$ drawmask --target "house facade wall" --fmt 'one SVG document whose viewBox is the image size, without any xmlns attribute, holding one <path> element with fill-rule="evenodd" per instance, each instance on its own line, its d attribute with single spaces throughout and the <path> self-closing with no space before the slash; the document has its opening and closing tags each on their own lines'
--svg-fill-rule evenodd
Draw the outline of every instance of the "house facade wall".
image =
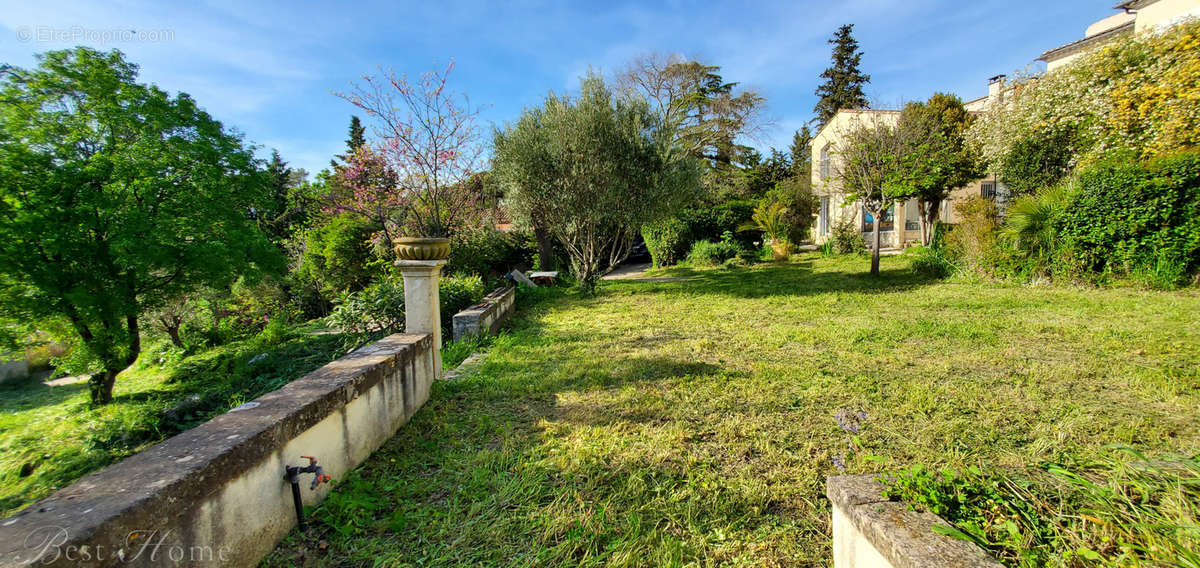
<svg viewBox="0 0 1200 568">
<path fill-rule="evenodd" d="M 1166 27 L 1177 24 L 1187 18 L 1200 18 L 1200 0 L 1157 0 L 1157 1 L 1141 3 L 1140 7 L 1135 9 L 1135 32 L 1141 32 L 1145 30 L 1158 31 Z"/>
<path fill-rule="evenodd" d="M 810 231 L 812 243 L 822 244 L 829 240 L 836 224 L 851 222 L 866 239 L 870 235 L 870 229 L 865 222 L 863 209 L 857 201 L 850 202 L 837 176 L 840 163 L 836 148 L 841 139 L 858 125 L 884 124 L 893 125 L 899 120 L 899 111 L 853 110 L 840 110 L 814 137 L 811 143 L 812 161 L 812 185 L 814 194 L 819 200 L 817 219 Z M 921 242 L 921 235 L 917 201 L 897 201 L 892 205 L 891 230 L 881 231 L 881 246 L 888 248 L 900 248 Z M 953 190 L 939 213 L 939 221 L 958 224 L 961 220 L 955 205 L 975 196 L 982 195 L 986 183 L 994 190 L 999 188 L 994 175 L 990 174 L 961 188 Z"/>
</svg>

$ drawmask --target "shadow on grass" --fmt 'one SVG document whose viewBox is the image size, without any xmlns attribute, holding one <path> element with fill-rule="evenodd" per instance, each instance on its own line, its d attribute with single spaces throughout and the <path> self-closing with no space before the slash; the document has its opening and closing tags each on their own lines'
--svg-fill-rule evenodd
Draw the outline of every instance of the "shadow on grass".
<svg viewBox="0 0 1200 568">
<path fill-rule="evenodd" d="M 19 412 L 32 409 L 36 407 L 60 405 L 88 390 L 88 386 L 86 381 L 58 386 L 50 386 L 42 378 L 34 377 L 26 377 L 0 383 L 0 412 Z"/>
<path fill-rule="evenodd" d="M 749 268 L 736 266 L 708 269 L 698 269 L 690 267 L 674 267 L 666 270 L 666 276 L 681 278 L 677 281 L 664 282 L 612 281 L 622 286 L 637 286 L 639 292 L 675 292 L 717 294 L 741 298 L 759 298 L 773 296 L 802 296 L 836 292 L 856 293 L 863 292 L 902 292 L 937 283 L 936 279 L 914 273 L 906 267 L 882 267 L 879 276 L 869 275 L 869 259 L 864 257 L 861 271 L 814 272 L 812 259 L 802 259 L 785 263 L 768 263 Z M 859 259 L 855 257 L 844 261 L 840 264 L 850 269 L 850 261 Z"/>
<path fill-rule="evenodd" d="M 563 338 L 534 322 L 524 322 L 511 336 L 501 339 L 508 357 L 486 359 L 476 373 L 462 380 L 436 383 L 430 400 L 413 419 L 356 470 L 344 475 L 328 498 L 312 512 L 313 522 L 305 532 L 294 531 L 264 562 L 264 566 L 349 565 L 397 562 L 419 555 L 438 565 L 526 565 L 554 557 L 575 565 L 581 556 L 604 557 L 610 543 L 654 536 L 625 532 L 616 525 L 597 531 L 580 529 L 587 516 L 553 507 L 551 503 L 589 483 L 584 477 L 574 477 L 541 462 L 556 452 L 548 442 L 549 430 L 565 427 L 623 427 L 634 424 L 654 424 L 667 421 L 666 410 L 649 407 L 632 408 L 622 403 L 621 392 L 633 386 L 640 391 L 665 391 L 670 383 L 724 373 L 718 365 L 666 357 L 617 356 L 601 361 L 559 360 L 557 350 L 543 350 Z M 661 472 L 663 481 L 675 474 Z"/>
<path fill-rule="evenodd" d="M 599 565 L 626 548 L 646 565 L 679 565 L 680 538 L 661 529 L 664 518 L 696 519 L 680 531 L 701 531 L 710 524 L 739 527 L 747 534 L 786 523 L 768 497 L 749 494 L 745 486 L 721 484 L 719 470 L 691 470 L 664 464 L 651 467 L 611 444 L 645 444 L 640 432 L 670 438 L 658 425 L 671 430 L 689 421 L 672 406 L 687 398 L 692 380 L 709 383 L 741 375 L 717 364 L 638 350 L 644 348 L 658 349 L 681 338 L 668 331 L 638 338 L 599 336 L 593 327 L 544 316 L 564 307 L 585 310 L 608 301 L 608 294 L 709 294 L 743 298 L 846 292 L 902 291 L 932 283 L 889 261 L 880 277 L 850 272 L 853 258 L 834 266 L 834 272 L 816 271 L 810 258 L 794 262 L 748 268 L 700 270 L 679 267 L 665 274 L 682 279 L 664 282 L 607 281 L 594 298 L 572 294 L 539 296 L 492 346 L 491 353 L 473 374 L 460 380 L 437 383 L 427 405 L 358 469 L 345 475 L 325 502 L 313 511 L 314 522 L 304 533 L 293 532 L 264 563 L 273 566 L 403 563 L 416 558 L 436 565 L 581 565 L 584 558 Z M 709 476 L 709 490 L 692 477 Z M 610 342 L 611 347 L 597 348 L 596 341 Z M 748 510 L 773 511 L 748 516 Z M 663 500 L 674 491 L 678 500 Z"/>
</svg>

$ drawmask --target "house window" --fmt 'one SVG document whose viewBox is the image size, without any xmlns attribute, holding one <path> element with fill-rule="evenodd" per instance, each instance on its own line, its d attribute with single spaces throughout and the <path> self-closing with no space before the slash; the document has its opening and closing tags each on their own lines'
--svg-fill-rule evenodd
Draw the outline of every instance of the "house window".
<svg viewBox="0 0 1200 568">
<path fill-rule="evenodd" d="M 920 206 L 917 199 L 911 199 L 905 203 L 905 231 L 918 231 L 920 228 Z"/>
<path fill-rule="evenodd" d="M 829 229 L 830 199 L 828 196 L 820 197 L 820 205 L 818 223 L 819 235 L 829 235 Z"/>
<path fill-rule="evenodd" d="M 894 230 L 894 206 L 890 206 L 884 211 L 880 220 L 880 232 L 888 232 Z M 872 215 L 864 209 L 863 212 L 863 232 L 868 233 L 874 231 L 874 219 Z"/>
<path fill-rule="evenodd" d="M 981 196 L 984 198 L 994 199 L 996 196 L 996 186 L 995 182 L 981 182 Z"/>
<path fill-rule="evenodd" d="M 830 178 L 830 144 L 826 143 L 822 148 L 820 154 L 820 175 L 823 180 Z"/>
</svg>

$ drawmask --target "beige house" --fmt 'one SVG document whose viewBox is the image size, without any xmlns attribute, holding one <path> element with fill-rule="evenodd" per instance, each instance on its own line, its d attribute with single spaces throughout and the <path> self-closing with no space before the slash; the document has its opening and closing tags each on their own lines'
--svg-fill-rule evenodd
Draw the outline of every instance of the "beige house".
<svg viewBox="0 0 1200 568">
<path fill-rule="evenodd" d="M 837 143 L 856 126 L 895 125 L 901 112 L 892 110 L 857 110 L 843 109 L 818 131 L 812 140 L 812 188 L 819 201 L 816 221 L 813 225 L 811 239 L 816 244 L 821 244 L 828 240 L 835 226 L 841 223 L 849 223 L 865 236 L 873 230 L 873 219 L 858 202 L 847 202 L 846 195 L 837 176 L 839 161 Z M 896 201 L 884 215 L 880 222 L 881 246 L 885 248 L 900 248 L 921 242 L 921 233 L 919 209 L 916 199 Z M 994 175 L 989 176 L 951 192 L 950 198 L 942 205 L 939 218 L 941 222 L 954 223 L 960 221 L 953 205 L 976 195 L 995 198 L 999 185 Z"/>
</svg>

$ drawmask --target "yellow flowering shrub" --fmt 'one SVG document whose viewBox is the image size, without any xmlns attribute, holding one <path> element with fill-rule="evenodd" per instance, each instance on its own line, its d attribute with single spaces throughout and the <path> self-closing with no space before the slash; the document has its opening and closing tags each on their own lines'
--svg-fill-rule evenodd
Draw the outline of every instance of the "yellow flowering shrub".
<svg viewBox="0 0 1200 568">
<path fill-rule="evenodd" d="M 993 104 L 968 130 L 968 138 L 977 146 L 993 171 L 1000 171 L 1016 150 L 1050 140 L 1073 167 L 1094 162 L 1103 154 L 1114 149 L 1130 150 L 1145 158 L 1200 144 L 1200 22 L 1192 20 L 1160 34 L 1146 33 L 1119 38 L 1051 73 L 1019 77 L 1002 102 Z"/>
</svg>

